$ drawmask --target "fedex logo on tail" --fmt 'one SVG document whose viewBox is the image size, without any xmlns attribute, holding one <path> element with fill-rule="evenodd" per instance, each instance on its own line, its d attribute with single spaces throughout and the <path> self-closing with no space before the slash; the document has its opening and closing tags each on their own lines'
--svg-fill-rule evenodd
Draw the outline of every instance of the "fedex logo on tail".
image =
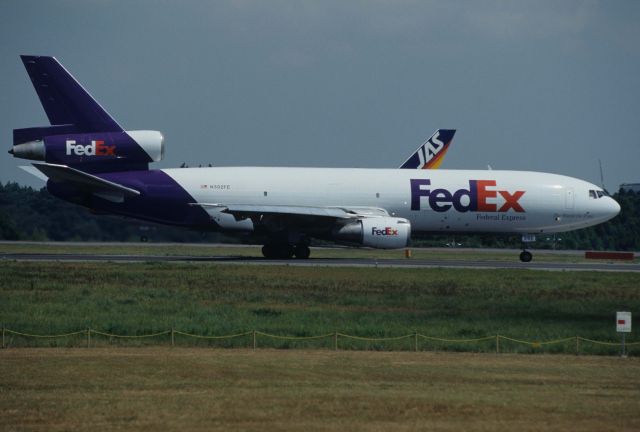
<svg viewBox="0 0 640 432">
<path fill-rule="evenodd" d="M 526 191 L 517 191 L 513 192 L 497 189 L 497 184 L 495 180 L 469 180 L 469 189 L 459 189 L 453 192 L 443 188 L 430 189 L 431 179 L 411 179 L 411 210 L 421 210 L 422 198 L 427 201 L 430 208 L 437 212 L 445 212 L 452 208 L 459 212 L 506 212 L 510 210 L 517 212 L 526 212 L 519 202 L 520 198 L 524 195 Z M 498 195 L 502 198 L 503 203 L 498 208 Z"/>
<path fill-rule="evenodd" d="M 90 144 L 87 145 L 77 144 L 76 140 L 66 140 L 66 155 L 83 156 L 116 156 L 115 151 L 116 147 L 115 145 L 109 146 L 104 144 L 104 140 L 92 140 Z"/>
</svg>

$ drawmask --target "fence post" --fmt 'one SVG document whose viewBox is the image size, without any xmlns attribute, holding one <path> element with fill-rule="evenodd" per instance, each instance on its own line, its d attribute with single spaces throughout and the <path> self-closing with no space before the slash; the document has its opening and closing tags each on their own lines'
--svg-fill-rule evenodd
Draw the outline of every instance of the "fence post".
<svg viewBox="0 0 640 432">
<path fill-rule="evenodd" d="M 496 354 L 499 354 L 500 350 L 499 343 L 499 335 L 496 335 Z"/>
<path fill-rule="evenodd" d="M 87 328 L 87 348 L 90 348 L 90 344 L 91 340 L 90 333 L 91 332 L 90 328 Z"/>
<path fill-rule="evenodd" d="M 576 336 L 576 355 L 579 355 L 580 351 L 579 336 Z"/>
<path fill-rule="evenodd" d="M 5 347 L 5 327 L 3 323 L 2 328 L 2 349 L 6 348 Z"/>
<path fill-rule="evenodd" d="M 256 348 L 256 332 L 254 329 L 253 334 L 253 349 L 255 352 Z"/>
<path fill-rule="evenodd" d="M 175 344 L 174 335 L 174 329 L 172 326 L 171 331 L 171 345 L 173 348 Z"/>
<path fill-rule="evenodd" d="M 418 352 L 418 332 L 416 331 L 414 336 L 415 340 L 414 338 L 415 346 L 415 352 Z"/>
<path fill-rule="evenodd" d="M 338 349 L 338 334 L 337 330 L 334 334 L 334 351 L 337 351 Z"/>
</svg>

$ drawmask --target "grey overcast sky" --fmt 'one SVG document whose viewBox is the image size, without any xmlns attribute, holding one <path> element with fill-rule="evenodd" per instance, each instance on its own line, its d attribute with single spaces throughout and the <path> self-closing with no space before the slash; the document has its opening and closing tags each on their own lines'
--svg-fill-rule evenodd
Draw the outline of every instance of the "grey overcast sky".
<svg viewBox="0 0 640 432">
<path fill-rule="evenodd" d="M 230 1 L 0 0 L 0 131 L 5 149 L 11 148 L 12 129 L 49 124 L 18 56 L 22 54 L 55 55 L 125 128 L 161 130 L 166 137 L 166 158 L 157 167 L 206 164 L 225 165 L 364 167 L 396 167 L 436 128 L 455 128 L 459 131 L 441 168 L 447 168 L 536 170 L 570 175 L 599 184 L 598 158 L 602 159 L 606 186 L 613 191 L 623 182 L 640 182 L 640 1 L 332 1 Z M 16 167 L 26 162 L 0 152 L 0 180 L 36 186 L 41 184 Z"/>
</svg>

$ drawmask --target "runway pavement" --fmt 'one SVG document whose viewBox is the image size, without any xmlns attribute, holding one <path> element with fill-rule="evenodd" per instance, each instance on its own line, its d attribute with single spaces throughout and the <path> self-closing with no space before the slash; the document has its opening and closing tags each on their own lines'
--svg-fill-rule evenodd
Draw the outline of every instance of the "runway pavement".
<svg viewBox="0 0 640 432">
<path fill-rule="evenodd" d="M 113 262 L 197 262 L 235 264 L 262 265 L 314 266 L 331 267 L 374 267 L 397 268 L 473 268 L 496 269 L 521 269 L 567 271 L 615 271 L 640 272 L 640 264 L 630 263 L 612 263 L 604 262 L 582 263 L 540 262 L 523 263 L 518 261 L 464 260 L 397 259 L 377 259 L 322 258 L 302 260 L 273 260 L 256 257 L 224 256 L 189 256 L 175 255 L 171 256 L 159 255 L 115 255 L 97 254 L 1 253 L 0 260 L 31 261 L 82 262 L 106 261 Z"/>
</svg>

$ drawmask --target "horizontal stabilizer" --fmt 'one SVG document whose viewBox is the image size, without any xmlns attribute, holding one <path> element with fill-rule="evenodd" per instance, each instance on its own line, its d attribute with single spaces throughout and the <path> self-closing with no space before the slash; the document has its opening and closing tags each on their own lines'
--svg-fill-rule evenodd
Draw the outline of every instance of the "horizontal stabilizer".
<svg viewBox="0 0 640 432">
<path fill-rule="evenodd" d="M 121 185 L 81 171 L 64 165 L 49 164 L 43 163 L 33 163 L 33 166 L 49 178 L 50 181 L 64 183 L 72 185 L 78 189 L 85 190 L 105 199 L 115 202 L 122 202 L 125 197 L 131 197 L 140 195 L 139 191 Z"/>
<path fill-rule="evenodd" d="M 33 166 L 19 166 L 19 168 L 28 173 L 36 177 L 45 182 L 48 180 L 48 177 L 41 172 L 41 171 L 37 169 Z"/>
</svg>

